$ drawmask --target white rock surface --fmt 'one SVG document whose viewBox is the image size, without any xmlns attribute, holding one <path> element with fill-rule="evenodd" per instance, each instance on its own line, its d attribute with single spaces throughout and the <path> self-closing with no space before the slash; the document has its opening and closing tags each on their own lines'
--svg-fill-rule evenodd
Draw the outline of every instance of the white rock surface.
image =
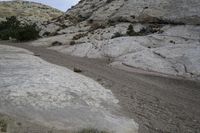
<svg viewBox="0 0 200 133">
<path fill-rule="evenodd" d="M 69 45 L 54 47 L 50 48 L 61 52 L 75 56 L 93 58 L 106 58 L 113 59 L 111 65 L 134 67 L 150 71 L 154 71 L 166 74 L 175 75 L 196 79 L 200 79 L 200 69 L 199 60 L 200 54 L 199 50 L 200 40 L 200 15 L 200 4 L 199 0 L 152 0 L 105 0 L 82 0 L 74 7 L 68 11 L 61 17 L 68 19 L 72 17 L 72 16 L 77 19 L 81 19 L 81 21 L 76 21 L 73 26 L 69 26 L 57 32 L 60 34 L 65 34 L 65 35 L 47 38 L 43 38 L 43 42 L 49 46 L 54 41 L 65 41 L 65 44 L 69 44 L 70 40 L 73 40 L 73 36 L 84 33 L 86 35 L 76 40 L 75 39 L 76 45 L 70 46 Z M 143 32 L 140 36 L 124 37 L 130 24 L 132 24 L 135 32 L 140 32 L 143 28 L 150 32 L 148 33 L 143 30 Z M 32 43 L 43 45 L 40 40 Z M 118 38 L 114 38 L 117 32 Z M 156 29 L 157 32 L 151 32 Z"/>
<path fill-rule="evenodd" d="M 157 72 L 170 74 L 174 75 L 176 72 L 171 64 L 171 63 L 166 60 L 164 60 L 153 53 L 152 51 L 148 50 L 145 50 L 141 51 L 134 53 L 124 55 L 116 59 L 111 65 L 116 65 L 116 63 L 121 63 L 121 65 L 125 65 L 131 67 L 139 68 L 144 70 L 153 71 Z"/>
<path fill-rule="evenodd" d="M 45 25 L 41 25 L 37 26 L 39 27 L 41 31 L 40 32 L 40 36 L 45 36 L 45 34 L 47 34 L 51 35 L 56 33 L 60 28 L 61 27 L 53 23 L 50 23 L 50 24 L 43 26 Z"/>
<path fill-rule="evenodd" d="M 69 44 L 71 40 L 72 36 L 73 38 L 73 33 L 72 35 L 68 35 L 64 34 L 66 35 L 59 35 L 51 37 L 43 38 L 37 40 L 31 43 L 30 44 L 30 45 L 37 46 L 43 46 L 47 47 L 52 45 L 53 42 L 57 41 L 62 43 L 63 44 Z"/>
<path fill-rule="evenodd" d="M 140 44 L 140 43 L 136 41 L 136 38 L 124 37 L 120 37 L 122 38 L 118 38 L 107 41 L 104 46 L 102 50 L 104 55 L 104 56 L 112 58 L 116 58 L 125 54 L 129 53 L 133 53 L 147 49 L 147 48 L 141 45 Z"/>
<path fill-rule="evenodd" d="M 163 48 L 159 48 L 154 51 L 157 55 L 158 54 L 170 62 L 179 75 L 184 74 L 188 74 L 200 76 L 200 45 L 194 44 L 178 44 L 174 47 L 175 46 L 167 46 Z"/>
<path fill-rule="evenodd" d="M 99 21 L 108 21 L 106 20 L 111 19 L 115 20 L 120 18 L 122 20 L 126 21 L 126 20 L 134 22 L 139 22 L 137 21 L 144 22 L 156 22 L 158 19 L 171 22 L 193 24 L 199 24 L 200 22 L 200 14 L 199 16 L 200 9 L 200 5 L 199 0 L 144 0 L 91 0 L 82 0 L 81 2 L 66 13 L 67 15 L 80 16 L 85 17 L 83 18 L 88 18 Z"/>
<path fill-rule="evenodd" d="M 51 64 L 35 56 L 30 52 L 26 50 L 8 46 L 0 45 L 0 112 L 8 114 L 12 116 L 21 117 L 32 121 L 33 122 L 42 123 L 48 126 L 54 127 L 62 129 L 73 130 L 90 127 L 111 131 L 118 133 L 136 133 L 138 129 L 137 124 L 131 119 L 126 118 L 121 115 L 117 99 L 113 95 L 111 91 L 104 88 L 93 80 L 81 75 L 75 73 L 65 68 Z"/>
<path fill-rule="evenodd" d="M 166 74 L 175 75 L 196 79 L 200 79 L 200 59 L 199 61 L 200 53 L 199 49 L 200 45 L 200 26 L 189 25 L 175 26 L 165 25 L 167 26 L 162 27 L 163 33 L 159 33 L 152 34 L 145 36 L 121 37 L 112 39 L 109 39 L 116 31 L 125 32 L 122 27 L 129 25 L 127 24 L 120 24 L 115 27 L 111 27 L 104 29 L 99 29 L 92 35 L 90 34 L 87 36 L 75 41 L 78 43 L 72 46 L 67 45 L 56 47 L 52 47 L 50 48 L 63 53 L 68 54 L 75 56 L 93 58 L 110 58 L 114 61 L 110 64 L 113 66 L 117 65 L 118 66 L 125 66 L 143 69 L 145 70 L 158 72 Z M 63 35 L 63 38 L 57 38 L 59 40 L 65 40 Z M 32 44 L 38 43 L 40 44 L 38 40 Z M 73 34 L 64 35 L 68 37 Z M 51 37 L 51 39 L 55 41 L 55 38 Z M 44 39 L 45 42 L 48 42 L 47 39 Z M 105 38 L 106 35 L 109 38 Z M 82 43 L 78 44 L 80 42 L 86 42 Z M 133 26 L 137 27 L 138 25 Z"/>
</svg>

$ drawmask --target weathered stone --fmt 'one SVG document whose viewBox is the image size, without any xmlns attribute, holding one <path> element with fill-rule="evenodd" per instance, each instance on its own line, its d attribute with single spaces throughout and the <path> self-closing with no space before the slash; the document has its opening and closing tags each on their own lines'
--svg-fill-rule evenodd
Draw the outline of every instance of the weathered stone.
<svg viewBox="0 0 200 133">
<path fill-rule="evenodd" d="M 66 68 L 51 64 L 33 55 L 33 53 L 23 49 L 8 46 L 0 45 L 0 92 L 0 112 L 15 117 L 20 117 L 24 119 L 29 120 L 32 122 L 54 128 L 63 129 L 67 131 L 76 131 L 83 128 L 92 128 L 117 133 L 137 133 L 138 125 L 131 119 L 124 117 L 121 113 L 118 101 L 113 95 L 111 91 L 104 88 L 99 84 L 93 80 L 81 75 L 77 74 Z"/>
</svg>

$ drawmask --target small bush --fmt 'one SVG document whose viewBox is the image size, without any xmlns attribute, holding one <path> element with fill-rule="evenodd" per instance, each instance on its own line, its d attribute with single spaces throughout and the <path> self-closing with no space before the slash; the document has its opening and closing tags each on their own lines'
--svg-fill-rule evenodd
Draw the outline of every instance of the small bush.
<svg viewBox="0 0 200 133">
<path fill-rule="evenodd" d="M 123 36 L 120 32 L 117 32 L 115 33 L 114 34 L 111 38 L 113 38 L 111 39 Z"/>
<path fill-rule="evenodd" d="M 98 29 L 102 29 L 106 28 L 105 25 L 98 23 L 93 23 L 90 28 L 89 31 L 94 31 Z"/>
<path fill-rule="evenodd" d="M 92 19 L 90 19 L 87 21 L 89 25 L 90 24 L 91 24 L 95 21 Z"/>
<path fill-rule="evenodd" d="M 70 41 L 70 45 L 75 45 L 75 41 Z"/>
<path fill-rule="evenodd" d="M 71 39 L 76 40 L 77 40 L 83 37 L 87 36 L 87 34 L 85 33 L 81 33 L 83 34 L 78 34 L 76 35 Z"/>
<path fill-rule="evenodd" d="M 55 42 L 52 42 L 51 46 L 60 46 L 64 44 L 58 41 L 53 41 Z"/>
<path fill-rule="evenodd" d="M 129 20 L 125 17 L 121 17 L 123 16 L 116 18 L 117 20 L 115 21 L 120 22 L 129 22 Z"/>
<path fill-rule="evenodd" d="M 115 0 L 107 0 L 106 3 L 108 4 L 112 2 L 113 1 Z"/>
<path fill-rule="evenodd" d="M 168 19 L 161 19 L 157 18 L 157 21 L 154 23 L 160 24 L 164 24 L 177 25 L 185 25 L 185 23 L 172 20 Z"/>
<path fill-rule="evenodd" d="M 80 13 L 77 18 L 78 22 L 80 22 L 84 21 L 90 17 L 88 16 L 82 16 Z"/>
<path fill-rule="evenodd" d="M 38 38 L 39 36 L 39 29 L 38 31 L 35 24 L 31 25 L 26 25 L 22 27 L 19 27 L 16 31 L 16 33 L 15 38 L 20 41 L 25 41 L 34 40 Z"/>
<path fill-rule="evenodd" d="M 132 25 L 129 25 L 128 29 L 127 30 L 127 35 L 132 36 L 142 36 L 154 33 L 158 32 L 162 32 L 161 31 L 159 27 L 154 25 L 150 25 L 146 27 L 141 29 L 139 32 L 135 32 Z"/>
<path fill-rule="evenodd" d="M 82 71 L 81 69 L 74 67 L 74 72 L 79 73 L 83 72 Z"/>
<path fill-rule="evenodd" d="M 176 42 L 172 40 L 170 40 L 170 43 L 175 44 L 176 44 Z"/>
<path fill-rule="evenodd" d="M 114 20 L 110 19 L 109 19 L 107 23 L 109 26 L 115 26 L 116 22 Z"/>
<path fill-rule="evenodd" d="M 7 132 L 7 122 L 4 120 L 0 120 L 0 132 Z"/>
<path fill-rule="evenodd" d="M 129 25 L 128 29 L 127 30 L 127 35 L 132 36 L 137 36 L 140 35 L 136 32 L 134 30 L 132 25 Z"/>
<path fill-rule="evenodd" d="M 11 18 L 6 18 L 6 21 L 0 22 L 0 39 L 5 40 L 9 40 L 10 37 L 20 41 L 25 41 L 37 39 L 39 36 L 39 30 L 37 28 L 36 24 L 22 24 L 18 21 L 16 17 L 9 17 Z"/>
<path fill-rule="evenodd" d="M 109 133 L 105 131 L 100 131 L 96 129 L 84 129 L 76 133 Z"/>
<path fill-rule="evenodd" d="M 5 40 L 9 40 L 9 39 L 11 36 L 10 30 L 8 29 L 0 31 L 0 39 Z"/>
</svg>

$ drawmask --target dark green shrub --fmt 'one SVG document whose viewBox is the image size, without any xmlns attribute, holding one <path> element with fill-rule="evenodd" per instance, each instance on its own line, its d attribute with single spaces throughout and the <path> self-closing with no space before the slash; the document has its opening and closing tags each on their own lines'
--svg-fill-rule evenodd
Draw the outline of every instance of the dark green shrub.
<svg viewBox="0 0 200 133">
<path fill-rule="evenodd" d="M 114 21 L 115 20 L 109 19 L 107 23 L 108 23 L 109 26 L 115 26 L 116 22 Z"/>
<path fill-rule="evenodd" d="M 64 44 L 58 41 L 53 41 L 55 42 L 52 42 L 51 46 L 60 46 Z"/>
<path fill-rule="evenodd" d="M 117 32 L 115 33 L 114 34 L 111 38 L 113 38 L 111 39 L 123 36 L 120 32 Z"/>
<path fill-rule="evenodd" d="M 141 29 L 139 32 L 135 32 L 132 25 L 129 25 L 128 29 L 127 30 L 127 35 L 130 36 L 144 36 L 150 34 L 152 34 L 158 32 L 158 33 L 161 32 L 160 27 L 155 25 L 150 25 L 146 27 Z"/>
<path fill-rule="evenodd" d="M 20 23 L 17 19 L 16 17 L 12 16 L 13 17 L 6 18 L 6 21 L 2 21 L 0 24 L 0 32 L 1 30 L 10 29 L 17 29 L 15 28 L 19 27 Z"/>
<path fill-rule="evenodd" d="M 77 40 L 86 36 L 87 36 L 87 33 L 81 33 L 76 35 L 71 39 L 73 40 Z"/>
<path fill-rule="evenodd" d="M 83 72 L 82 71 L 81 69 L 74 67 L 74 72 L 79 73 Z M 81 131 L 81 133 L 82 133 L 82 132 Z"/>
<path fill-rule="evenodd" d="M 4 120 L 0 120 L 0 132 L 7 132 L 7 122 Z"/>
<path fill-rule="evenodd" d="M 96 129 L 84 129 L 78 132 L 79 133 L 109 133 L 105 131 L 100 131 Z"/>
<path fill-rule="evenodd" d="M 76 42 L 72 40 L 71 42 L 70 40 L 70 45 L 75 45 Z"/>
<path fill-rule="evenodd" d="M 39 36 L 39 30 L 37 28 L 36 24 L 25 24 L 23 25 L 19 22 L 21 21 L 18 21 L 16 17 L 9 17 L 11 18 L 6 18 L 6 21 L 1 22 L 0 25 L 0 39 L 5 40 L 9 40 L 10 37 L 20 41 L 25 41 L 37 39 Z"/>
<path fill-rule="evenodd" d="M 37 30 L 37 28 L 35 24 L 31 24 L 33 25 L 26 25 L 21 27 L 17 29 L 15 30 L 17 30 L 16 33 L 15 38 L 20 41 L 25 41 L 34 40 L 38 38 L 39 36 L 39 30 Z"/>
<path fill-rule="evenodd" d="M 107 0 L 106 3 L 108 4 L 112 2 L 113 1 L 115 0 Z"/>
<path fill-rule="evenodd" d="M 129 25 L 128 29 L 127 30 L 127 35 L 132 36 L 137 36 L 140 35 L 136 32 L 134 30 L 132 25 Z"/>
<path fill-rule="evenodd" d="M 93 23 L 90 27 L 89 31 L 94 31 L 98 29 L 103 29 L 107 27 L 103 24 L 97 23 Z"/>
<path fill-rule="evenodd" d="M 10 40 L 8 39 L 12 36 L 10 36 L 11 34 L 9 29 L 5 30 L 0 31 L 0 39 L 5 40 Z"/>
</svg>

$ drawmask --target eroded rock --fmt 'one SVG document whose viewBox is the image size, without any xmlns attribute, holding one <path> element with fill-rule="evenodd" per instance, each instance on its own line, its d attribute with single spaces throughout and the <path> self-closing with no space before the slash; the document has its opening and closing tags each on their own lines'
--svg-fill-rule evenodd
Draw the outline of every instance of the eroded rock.
<svg viewBox="0 0 200 133">
<path fill-rule="evenodd" d="M 15 117 L 21 117 L 35 123 L 68 131 L 76 131 L 83 128 L 95 128 L 117 133 L 136 133 L 138 129 L 138 125 L 131 119 L 124 117 L 121 113 L 118 101 L 113 95 L 111 91 L 104 88 L 93 80 L 81 75 L 77 74 L 66 68 L 51 64 L 33 55 L 33 53 L 23 49 L 8 46 L 0 45 L 0 92 L 0 112 L 8 114 Z"/>
</svg>

